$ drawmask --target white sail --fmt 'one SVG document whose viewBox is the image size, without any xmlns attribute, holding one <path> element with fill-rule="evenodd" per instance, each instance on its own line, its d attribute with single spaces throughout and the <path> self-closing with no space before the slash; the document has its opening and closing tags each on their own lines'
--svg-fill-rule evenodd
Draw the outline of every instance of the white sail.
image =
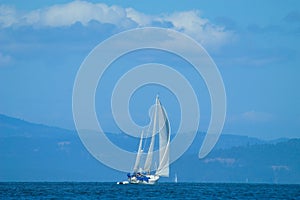
<svg viewBox="0 0 300 200">
<path fill-rule="evenodd" d="M 170 127 L 168 119 L 165 111 L 157 96 L 155 106 L 155 110 L 152 117 L 151 125 L 149 129 L 149 134 L 152 130 L 151 140 L 147 154 L 143 170 L 140 163 L 141 163 L 143 140 L 143 131 L 142 133 L 140 141 L 136 159 L 134 167 L 134 174 L 132 175 L 128 174 L 128 181 L 120 182 L 118 184 L 125 184 L 129 183 L 134 184 L 155 184 L 159 180 L 160 176 L 164 176 L 169 177 L 169 156 L 170 134 Z M 158 135 L 159 142 L 159 154 L 158 158 L 158 167 L 154 175 L 150 174 L 152 165 L 155 137 L 158 132 L 159 136 Z"/>
<path fill-rule="evenodd" d="M 143 132 L 142 132 L 139 144 L 139 146 L 137 154 L 136 161 L 134 167 L 134 173 L 137 173 L 139 171 L 140 167 L 140 161 L 142 153 L 142 148 L 143 136 Z"/>
<path fill-rule="evenodd" d="M 156 120 L 157 116 L 156 118 L 157 112 L 157 107 L 158 103 L 157 100 L 156 100 L 154 116 L 153 121 L 153 126 L 151 141 L 148 151 L 148 152 L 145 163 L 144 167 L 144 171 L 148 173 L 150 173 L 151 169 L 152 160 L 153 156 L 153 152 L 155 140 L 156 128 L 156 124 L 157 118 Z"/>
<path fill-rule="evenodd" d="M 156 172 L 157 175 L 162 176 L 168 177 L 169 175 L 169 153 L 170 133 L 170 127 L 169 122 L 167 118 L 166 114 L 158 99 L 158 108 L 157 115 L 159 126 L 159 164 L 158 168 Z"/>
</svg>

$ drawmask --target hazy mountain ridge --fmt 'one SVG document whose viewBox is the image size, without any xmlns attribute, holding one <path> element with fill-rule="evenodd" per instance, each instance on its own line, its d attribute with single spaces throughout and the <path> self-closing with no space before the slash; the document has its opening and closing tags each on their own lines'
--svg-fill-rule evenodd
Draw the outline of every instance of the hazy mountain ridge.
<svg viewBox="0 0 300 200">
<path fill-rule="evenodd" d="M 182 181 L 220 182 L 244 182 L 267 183 L 300 183 L 300 157 L 299 153 L 300 151 L 300 139 L 291 139 L 286 141 L 273 144 L 259 144 L 246 146 L 234 147 L 227 149 L 214 149 L 206 158 L 199 160 L 193 155 L 184 155 L 178 162 L 174 163 L 173 170 L 176 171 L 181 171 L 185 176 L 182 177 Z M 188 169 L 183 167 L 185 163 L 193 163 L 193 167 Z"/>
<path fill-rule="evenodd" d="M 59 128 L 30 123 L 22 120 L 0 115 L 0 157 L 1 161 L 0 170 L 0 181 L 113 181 L 125 178 L 125 173 L 119 172 L 111 169 L 105 166 L 93 158 L 87 151 L 81 142 L 76 132 Z M 283 139 L 270 141 L 266 141 L 255 138 L 245 136 L 229 135 L 221 135 L 220 139 L 214 149 L 206 158 L 199 160 L 197 155 L 205 134 L 203 133 L 198 133 L 193 143 L 186 153 L 181 158 L 171 165 L 171 177 L 163 179 L 161 181 L 172 181 L 174 174 L 177 173 L 179 181 L 222 182 L 257 182 L 300 183 L 300 159 L 298 153 L 300 149 L 300 139 Z M 120 147 L 130 146 L 129 150 L 136 151 L 138 143 L 138 139 L 133 139 L 124 134 L 107 134 L 110 139 Z"/>
</svg>

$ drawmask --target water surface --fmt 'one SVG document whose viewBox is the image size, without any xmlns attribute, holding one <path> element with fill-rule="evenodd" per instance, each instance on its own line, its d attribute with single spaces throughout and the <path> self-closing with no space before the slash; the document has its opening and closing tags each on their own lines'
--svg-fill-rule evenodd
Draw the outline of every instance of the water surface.
<svg viewBox="0 0 300 200">
<path fill-rule="evenodd" d="M 6 183 L 2 182 L 0 185 L 0 198 L 3 199 L 143 199 L 147 198 L 152 199 L 300 199 L 300 185 L 259 184 L 251 184 L 209 183 L 159 183 L 155 185 L 118 185 L 115 183 L 97 183 L 93 182 L 89 183 L 75 182 L 61 182 L 57 183 L 47 182 L 42 182 L 24 183 L 14 182 Z"/>
</svg>

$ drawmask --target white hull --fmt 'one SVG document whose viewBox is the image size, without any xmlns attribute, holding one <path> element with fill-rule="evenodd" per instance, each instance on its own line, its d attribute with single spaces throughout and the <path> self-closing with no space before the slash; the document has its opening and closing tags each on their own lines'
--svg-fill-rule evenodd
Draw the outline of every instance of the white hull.
<svg viewBox="0 0 300 200">
<path fill-rule="evenodd" d="M 120 185 L 125 184 L 129 184 L 129 182 L 127 181 L 123 181 L 121 182 L 117 182 L 117 184 L 122 184 Z"/>
</svg>

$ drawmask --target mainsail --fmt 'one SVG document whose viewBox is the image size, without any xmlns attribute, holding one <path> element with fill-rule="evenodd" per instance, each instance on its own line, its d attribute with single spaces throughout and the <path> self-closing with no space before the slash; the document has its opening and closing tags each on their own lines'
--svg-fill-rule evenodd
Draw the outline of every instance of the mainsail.
<svg viewBox="0 0 300 200">
<path fill-rule="evenodd" d="M 145 163 L 144 170 L 145 172 L 150 173 L 152 161 L 153 156 L 153 152 L 155 140 L 156 129 L 157 113 L 158 107 L 157 109 L 158 103 L 158 98 L 156 98 L 155 109 L 153 119 L 152 135 L 150 145 L 148 151 L 148 152 Z"/>
<path fill-rule="evenodd" d="M 153 156 L 154 145 L 155 141 L 155 136 L 157 132 L 159 135 L 159 164 L 157 169 L 155 175 L 168 177 L 169 175 L 169 156 L 170 134 L 170 125 L 165 111 L 160 102 L 158 97 L 157 96 L 155 106 L 155 110 L 153 116 L 152 133 L 151 140 L 146 159 L 143 171 L 149 174 L 150 174 Z M 137 173 L 139 169 L 142 152 L 142 145 L 143 133 L 140 140 L 139 149 L 137 154 L 136 161 L 134 167 L 134 172 Z"/>
<path fill-rule="evenodd" d="M 169 151 L 170 137 L 170 133 L 169 129 L 170 125 L 165 112 L 160 102 L 158 102 L 159 104 L 158 109 L 159 107 L 158 112 L 159 132 L 159 164 L 158 168 L 156 172 L 157 175 L 162 176 L 168 177 L 169 175 Z"/>
</svg>

